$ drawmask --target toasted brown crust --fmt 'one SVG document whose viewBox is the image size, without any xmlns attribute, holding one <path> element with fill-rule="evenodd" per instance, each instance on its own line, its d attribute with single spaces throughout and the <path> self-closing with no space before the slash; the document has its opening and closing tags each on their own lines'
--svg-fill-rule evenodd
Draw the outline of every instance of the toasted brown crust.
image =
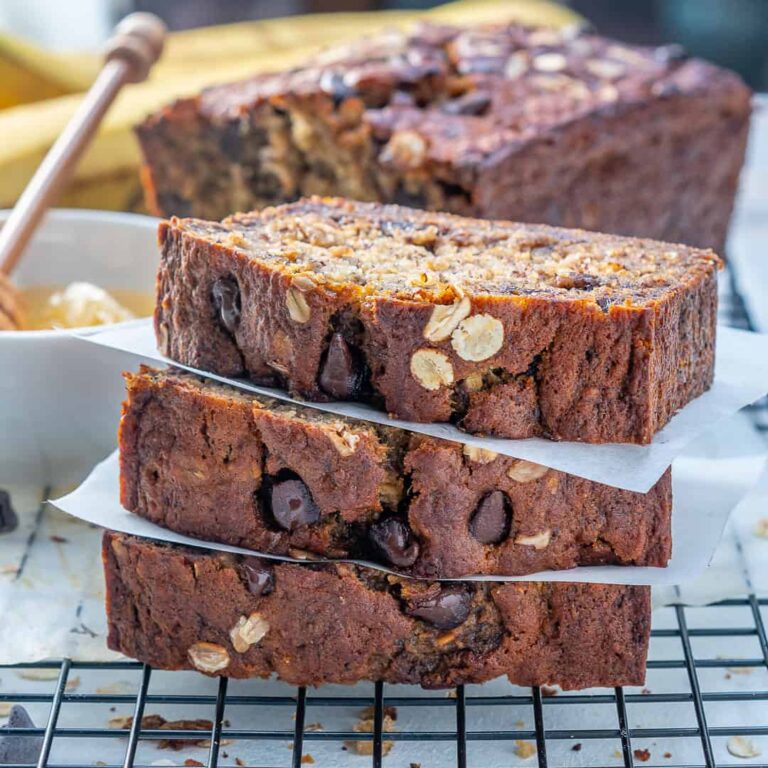
<svg viewBox="0 0 768 768">
<path fill-rule="evenodd" d="M 288 386 L 293 394 L 311 400 L 330 399 L 319 383 L 332 335 L 339 333 L 370 370 L 369 383 L 355 396 L 380 403 L 399 418 L 424 422 L 454 421 L 466 430 L 512 438 L 538 436 L 572 441 L 647 443 L 678 409 L 710 387 L 713 376 L 717 297 L 716 272 L 720 262 L 713 253 L 668 244 L 545 227 L 465 219 L 461 217 L 331 199 L 314 199 L 227 220 L 220 224 L 174 219 L 159 226 L 161 257 L 155 325 L 160 351 L 178 362 L 228 376 L 248 374 L 257 381 Z M 222 281 L 229 281 L 237 295 L 237 324 L 227 330 L 217 315 L 212 293 Z M 455 306 L 465 319 L 429 335 L 437 307 Z M 487 345 L 473 349 L 467 340 Z"/>
<path fill-rule="evenodd" d="M 254 564 L 270 572 L 271 591 L 256 596 L 249 588 L 244 558 L 159 543 L 106 531 L 103 545 L 110 647 L 160 669 L 191 669 L 238 678 L 266 677 L 274 673 L 290 684 L 311 685 L 377 680 L 438 688 L 488 680 L 503 675 L 520 685 L 560 684 L 564 689 L 643 684 L 650 627 L 650 589 L 646 587 L 588 584 L 542 583 L 466 583 L 458 587 L 467 610 L 465 619 L 451 629 L 442 629 L 409 613 L 412 606 L 447 589 L 437 584 L 405 581 L 346 565 Z M 244 646 L 231 631 L 247 620 L 256 630 Z"/>
<path fill-rule="evenodd" d="M 371 558 L 395 570 L 426 578 L 457 578 L 471 574 L 514 575 L 593 564 L 665 566 L 671 553 L 671 476 L 669 470 L 647 495 L 617 489 L 523 461 L 393 429 L 386 429 L 259 397 L 180 372 L 143 370 L 138 375 L 126 375 L 128 390 L 120 429 L 121 499 L 125 508 L 162 526 L 187 535 L 273 554 L 302 555 L 300 549 L 331 558 Z M 303 480 L 320 512 L 319 521 L 289 531 L 275 523 L 265 488 L 287 472 Z M 372 525 L 395 517 L 419 549 L 411 563 L 392 562 L 372 541 Z M 489 494 L 504 494 L 509 527 L 499 524 L 488 536 L 472 534 L 473 517 Z"/>
<path fill-rule="evenodd" d="M 138 126 L 148 203 L 156 214 L 219 219 L 230 213 L 290 201 L 309 194 L 339 195 L 361 200 L 392 202 L 472 216 L 549 223 L 722 249 L 745 150 L 750 112 L 750 91 L 736 75 L 685 55 L 679 47 L 639 48 L 571 29 L 559 31 L 500 25 L 466 29 L 425 25 L 408 34 L 390 33 L 332 50 L 299 68 L 210 89 L 165 108 Z"/>
</svg>

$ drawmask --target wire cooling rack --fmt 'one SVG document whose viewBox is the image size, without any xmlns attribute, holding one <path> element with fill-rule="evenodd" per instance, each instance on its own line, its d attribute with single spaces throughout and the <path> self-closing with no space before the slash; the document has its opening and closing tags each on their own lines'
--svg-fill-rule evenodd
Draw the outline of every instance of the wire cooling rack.
<svg viewBox="0 0 768 768">
<path fill-rule="evenodd" d="M 37 727 L 0 730 L 1 737 L 34 736 L 40 740 L 37 763 L 18 763 L 14 766 L 122 766 L 132 768 L 162 765 L 259 768 L 363 766 L 402 768 L 495 768 L 501 766 L 593 768 L 754 766 L 768 768 L 768 643 L 765 620 L 768 598 L 751 594 L 704 607 L 669 606 L 654 611 L 646 688 L 604 689 L 567 693 L 548 688 L 520 689 L 502 681 L 441 691 L 377 684 L 352 687 L 293 688 L 274 681 L 218 681 L 188 672 L 165 673 L 131 661 L 93 663 L 64 660 L 0 667 L 0 708 L 14 702 L 27 708 Z M 731 273 L 727 273 L 721 292 L 721 320 L 737 327 L 751 327 Z M 766 434 L 768 409 L 764 401 L 750 408 L 757 429 Z M 158 728 L 157 714 L 176 724 Z"/>
</svg>

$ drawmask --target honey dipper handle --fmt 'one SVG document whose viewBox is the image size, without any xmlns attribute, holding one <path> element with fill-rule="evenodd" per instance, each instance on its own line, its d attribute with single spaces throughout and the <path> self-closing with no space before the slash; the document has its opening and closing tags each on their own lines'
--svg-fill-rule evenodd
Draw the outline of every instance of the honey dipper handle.
<svg viewBox="0 0 768 768">
<path fill-rule="evenodd" d="M 116 27 L 106 47 L 106 61 L 98 76 L 71 119 L 48 153 L 19 198 L 0 233 L 0 273 L 10 274 L 17 264 L 30 238 L 48 207 L 52 205 L 62 187 L 70 177 L 81 155 L 95 133 L 104 115 L 124 84 L 142 82 L 161 54 L 166 31 L 165 25 L 158 17 L 148 13 L 134 13 L 123 19 Z"/>
</svg>

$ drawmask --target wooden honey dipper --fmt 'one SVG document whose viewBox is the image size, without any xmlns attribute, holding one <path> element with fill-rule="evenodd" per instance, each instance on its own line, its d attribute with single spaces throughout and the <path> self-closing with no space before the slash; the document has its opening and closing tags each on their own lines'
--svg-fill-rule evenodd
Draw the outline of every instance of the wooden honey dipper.
<svg viewBox="0 0 768 768">
<path fill-rule="evenodd" d="M 104 66 L 73 116 L 49 151 L 19 198 L 0 233 L 0 330 L 13 330 L 21 327 L 22 311 L 16 290 L 8 278 L 17 265 L 26 246 L 46 211 L 54 202 L 59 192 L 71 176 L 82 153 L 94 135 L 101 121 L 124 84 L 143 82 L 162 53 L 166 32 L 165 24 L 155 15 L 148 13 L 133 13 L 119 22 L 106 46 Z"/>
</svg>

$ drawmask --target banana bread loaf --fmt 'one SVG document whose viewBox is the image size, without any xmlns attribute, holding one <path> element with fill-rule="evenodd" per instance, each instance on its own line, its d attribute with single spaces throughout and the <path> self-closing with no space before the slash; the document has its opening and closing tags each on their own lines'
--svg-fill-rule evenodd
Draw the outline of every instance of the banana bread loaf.
<svg viewBox="0 0 768 768">
<path fill-rule="evenodd" d="M 647 443 L 677 410 L 709 387 L 713 375 L 717 294 L 716 275 L 720 263 L 714 253 L 675 245 L 531 225 L 483 221 L 392 206 L 315 198 L 214 223 L 176 218 L 159 225 L 160 259 L 155 325 L 160 351 L 177 362 L 227 376 L 247 374 L 259 383 L 287 386 L 293 394 L 310 400 L 359 399 L 381 404 L 396 417 L 421 422 L 452 421 L 469 432 L 516 438 L 538 436 L 575 441 Z"/>
<path fill-rule="evenodd" d="M 592 564 L 666 565 L 671 551 L 671 486 L 669 470 L 647 495 L 609 487 L 538 465 L 478 449 L 269 400 L 184 373 L 143 369 L 138 375 L 126 375 L 128 393 L 120 427 L 121 501 L 125 508 L 164 527 L 191 536 L 273 554 L 303 556 L 303 550 L 327 557 L 374 560 L 394 570 L 426 578 L 455 578 L 474 574 L 513 575 Z"/>
<path fill-rule="evenodd" d="M 643 684 L 650 625 L 650 588 L 597 584 L 457 582 L 448 584 L 407 580 L 344 564 L 315 565 L 280 563 L 182 547 L 106 532 L 103 549 L 106 581 L 109 647 L 160 669 L 196 669 L 207 674 L 239 678 L 266 677 L 274 673 L 290 684 L 311 685 L 377 680 L 439 688 L 484 681 L 503 675 L 520 685 L 559 684 L 565 689 Z"/>
<path fill-rule="evenodd" d="M 315 194 L 394 203 L 491 219 L 509 219 L 646 237 L 722 250 L 746 143 L 751 93 L 736 75 L 685 55 L 681 47 L 643 48 L 624 45 L 572 27 L 562 31 L 504 26 L 467 28 L 424 26 L 409 34 L 394 32 L 325 52 L 305 67 L 206 90 L 198 97 L 181 100 L 147 119 L 137 130 L 144 158 L 143 175 L 149 208 L 157 214 L 219 219 L 234 212 L 264 207 Z"/>
</svg>

